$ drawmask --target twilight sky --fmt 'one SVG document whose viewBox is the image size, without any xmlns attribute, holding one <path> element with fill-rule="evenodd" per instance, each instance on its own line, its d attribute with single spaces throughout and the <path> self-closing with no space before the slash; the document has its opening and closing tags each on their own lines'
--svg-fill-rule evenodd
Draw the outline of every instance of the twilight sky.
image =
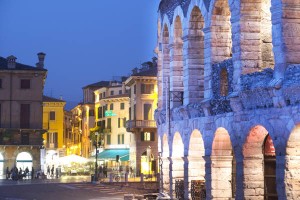
<svg viewBox="0 0 300 200">
<path fill-rule="evenodd" d="M 155 55 L 153 51 L 156 45 L 157 27 L 157 12 L 159 0 L 0 0 L 0 56 L 5 57 L 12 55 L 17 56 L 17 62 L 34 66 L 37 61 L 37 52 L 46 52 L 45 67 L 48 71 L 44 92 L 46 95 L 58 98 L 61 96 L 72 106 L 82 100 L 82 87 L 92 83 L 104 80 L 111 80 L 113 76 L 128 76 L 132 68 L 139 67 L 141 63 L 150 60 Z"/>
</svg>

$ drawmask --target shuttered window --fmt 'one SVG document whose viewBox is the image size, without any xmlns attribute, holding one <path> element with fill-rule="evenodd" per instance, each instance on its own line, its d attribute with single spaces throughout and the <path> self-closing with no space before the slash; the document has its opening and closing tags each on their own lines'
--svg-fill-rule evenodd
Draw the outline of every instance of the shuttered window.
<svg viewBox="0 0 300 200">
<path fill-rule="evenodd" d="M 20 128 L 30 128 L 30 104 L 21 104 L 20 111 Z"/>
</svg>

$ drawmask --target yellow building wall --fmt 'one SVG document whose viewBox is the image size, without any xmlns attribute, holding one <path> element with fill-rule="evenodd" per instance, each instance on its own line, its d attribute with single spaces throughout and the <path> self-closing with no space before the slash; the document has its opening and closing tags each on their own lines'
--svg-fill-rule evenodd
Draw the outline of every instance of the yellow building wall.
<svg viewBox="0 0 300 200">
<path fill-rule="evenodd" d="M 50 132 L 57 132 L 58 134 L 58 148 L 63 148 L 63 137 L 64 129 L 63 131 L 64 125 L 64 108 L 65 102 L 43 102 L 43 129 L 49 130 L 47 131 Z M 50 120 L 50 112 L 53 111 L 55 112 L 55 120 Z M 43 138 L 45 142 L 45 145 L 47 142 L 47 137 L 46 132 L 43 136 Z"/>
</svg>

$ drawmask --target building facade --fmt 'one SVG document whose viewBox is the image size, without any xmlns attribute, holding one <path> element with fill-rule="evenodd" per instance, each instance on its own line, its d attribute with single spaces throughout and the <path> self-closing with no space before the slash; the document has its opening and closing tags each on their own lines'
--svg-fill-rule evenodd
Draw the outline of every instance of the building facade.
<svg viewBox="0 0 300 200">
<path fill-rule="evenodd" d="M 131 150 L 131 154 L 130 156 L 135 162 L 134 168 L 137 175 L 143 174 L 146 175 L 150 175 L 154 174 L 158 172 L 157 155 L 158 157 L 157 144 L 157 131 L 156 124 L 154 118 L 154 112 L 157 108 L 157 71 L 156 58 L 151 62 L 146 62 L 142 64 L 141 68 L 136 68 L 132 70 L 132 74 L 125 82 L 126 86 L 130 88 L 129 92 L 130 95 L 129 119 L 126 123 L 126 128 L 128 132 L 132 132 L 133 136 L 132 141 L 130 146 Z"/>
<path fill-rule="evenodd" d="M 83 87 L 83 101 L 80 108 L 81 110 L 82 117 L 81 119 L 82 123 L 81 150 L 82 156 L 86 158 L 90 157 L 93 148 L 90 139 L 90 129 L 94 127 L 95 123 L 95 110 L 94 106 L 95 102 L 95 96 L 94 91 L 104 86 L 105 86 L 109 85 L 109 81 L 99 81 L 101 82 L 94 83 Z"/>
<path fill-rule="evenodd" d="M 299 25 L 300 12 L 297 1 L 229 1 L 225 0 L 205 1 L 162 0 L 159 5 L 158 28 L 158 43 L 156 51 L 158 55 L 158 109 L 155 116 L 158 125 L 159 147 L 161 158 L 162 177 L 161 182 L 163 192 L 169 193 L 172 198 L 176 198 L 175 187 L 176 181 L 183 181 L 183 199 L 190 199 L 193 194 L 193 182 L 202 181 L 205 186 L 207 199 L 298 199 L 300 194 L 298 166 L 300 161 L 298 136 L 300 130 L 299 99 L 300 72 Z"/>
<path fill-rule="evenodd" d="M 43 166 L 44 171 L 46 171 L 48 166 L 51 168 L 53 164 L 56 169 L 59 165 L 59 158 L 64 157 L 66 153 L 66 149 L 64 145 L 64 117 L 65 119 L 64 111 L 64 107 L 66 103 L 65 101 L 47 96 L 43 96 L 43 129 L 48 131 L 43 135 L 44 143 L 44 156 L 45 154 Z"/>
<path fill-rule="evenodd" d="M 15 62 L 17 57 L 11 56 L 7 58 L 0 57 L 0 161 L 0 176 L 2 177 L 4 169 L 8 168 L 10 169 L 15 166 L 24 170 L 27 166 L 31 171 L 32 167 L 36 170 L 41 168 L 40 157 L 40 150 L 43 146 L 42 139 L 42 134 L 45 132 L 42 126 L 43 122 L 42 120 L 43 114 L 42 107 L 44 83 L 46 79 L 47 71 L 44 67 L 44 63 L 45 53 L 39 53 L 38 56 L 39 61 L 35 67 Z"/>
<path fill-rule="evenodd" d="M 108 167 L 108 169 L 118 169 L 121 165 L 125 172 L 125 168 L 134 165 L 134 160 L 130 156 L 130 143 L 132 138 L 131 133 L 126 131 L 125 124 L 128 118 L 129 100 L 129 96 L 128 91 L 125 86 L 122 80 L 118 81 L 114 80 L 110 82 L 109 86 L 103 87 L 95 91 L 95 95 L 96 99 L 95 104 L 95 109 L 96 117 L 94 134 L 96 131 L 99 135 L 93 138 L 96 140 L 99 146 L 99 152 L 98 156 L 100 163 Z M 94 153 L 95 156 L 95 150 Z"/>
</svg>

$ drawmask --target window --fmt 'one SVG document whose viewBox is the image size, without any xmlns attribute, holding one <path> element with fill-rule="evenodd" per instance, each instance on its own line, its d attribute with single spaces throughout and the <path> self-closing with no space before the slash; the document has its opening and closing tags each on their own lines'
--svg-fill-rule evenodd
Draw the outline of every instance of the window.
<svg viewBox="0 0 300 200">
<path fill-rule="evenodd" d="M 100 99 L 102 99 L 102 92 L 100 95 Z"/>
<path fill-rule="evenodd" d="M 89 112 L 89 116 L 94 116 L 94 109 L 90 109 Z"/>
<path fill-rule="evenodd" d="M 20 128 L 30 128 L 30 104 L 21 104 L 20 111 Z"/>
<path fill-rule="evenodd" d="M 228 74 L 226 69 L 222 69 L 220 73 L 220 95 L 223 96 L 227 96 L 228 94 Z"/>
<path fill-rule="evenodd" d="M 120 128 L 121 124 L 121 120 L 122 119 L 118 118 L 118 128 Z"/>
<path fill-rule="evenodd" d="M 28 79 L 21 79 L 21 86 L 20 84 L 21 89 L 30 89 L 30 80 Z"/>
<path fill-rule="evenodd" d="M 154 132 L 141 132 L 141 141 L 155 141 L 155 136 Z"/>
<path fill-rule="evenodd" d="M 118 134 L 118 144 L 124 144 L 124 134 Z"/>
<path fill-rule="evenodd" d="M 154 91 L 154 85 L 152 84 L 141 84 L 141 93 L 144 94 L 152 94 Z"/>
<path fill-rule="evenodd" d="M 103 98 L 105 98 L 105 94 L 106 95 L 104 91 L 103 93 Z"/>
<path fill-rule="evenodd" d="M 134 104 L 133 116 L 133 120 L 136 120 L 136 104 Z"/>
<path fill-rule="evenodd" d="M 127 128 L 126 127 L 126 118 L 127 117 L 123 118 L 123 127 Z"/>
<path fill-rule="evenodd" d="M 124 103 L 120 103 L 120 109 L 123 110 L 125 109 L 125 104 Z"/>
<path fill-rule="evenodd" d="M 55 120 L 55 111 L 50 111 L 50 120 Z"/>
<path fill-rule="evenodd" d="M 129 108 L 129 120 L 131 120 L 132 119 L 131 108 L 130 106 Z"/>
<path fill-rule="evenodd" d="M 150 104 L 144 104 L 144 120 L 152 120 L 152 119 L 151 112 L 152 114 L 151 109 L 152 105 Z"/>
<path fill-rule="evenodd" d="M 103 109 L 102 112 L 103 110 L 103 115 L 101 116 L 105 117 L 105 112 L 107 109 L 107 105 L 105 105 L 104 107 L 103 105 Z"/>
<path fill-rule="evenodd" d="M 113 104 L 114 103 L 110 104 L 110 110 L 113 110 L 114 108 Z"/>
<path fill-rule="evenodd" d="M 107 145 L 110 145 L 111 143 L 111 136 L 112 135 L 108 134 L 107 133 L 106 140 Z"/>
<path fill-rule="evenodd" d="M 57 148 L 58 144 L 58 133 L 56 132 L 48 132 L 47 135 L 47 147 L 50 148 Z"/>
<path fill-rule="evenodd" d="M 114 91 L 112 91 L 114 90 L 110 91 L 110 95 L 113 96 L 114 95 Z"/>
<path fill-rule="evenodd" d="M 103 117 L 102 113 L 103 115 L 102 111 L 102 107 L 98 107 L 98 118 L 102 118 Z"/>
<path fill-rule="evenodd" d="M 101 121 L 99 121 L 95 124 L 99 127 L 101 127 Z"/>
<path fill-rule="evenodd" d="M 122 93 L 122 90 L 119 90 L 119 95 L 123 94 Z"/>
<path fill-rule="evenodd" d="M 0 79 L 0 90 L 2 87 L 2 79 Z"/>
<path fill-rule="evenodd" d="M 107 118 L 107 128 L 110 129 L 111 129 L 111 118 Z"/>
</svg>

